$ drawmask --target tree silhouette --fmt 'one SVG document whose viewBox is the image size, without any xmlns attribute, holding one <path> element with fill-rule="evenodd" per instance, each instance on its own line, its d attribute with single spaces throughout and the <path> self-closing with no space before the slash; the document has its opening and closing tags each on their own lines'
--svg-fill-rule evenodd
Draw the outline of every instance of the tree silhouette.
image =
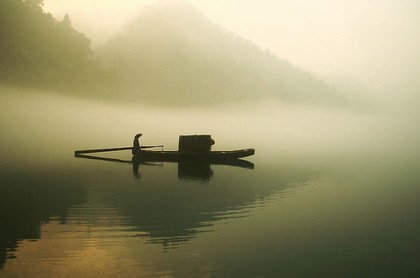
<svg viewBox="0 0 420 278">
<path fill-rule="evenodd" d="M 35 10 L 40 11 L 42 11 L 43 4 L 43 0 L 25 0 L 24 2 L 29 6 Z"/>
<path fill-rule="evenodd" d="M 0 82 L 43 87 L 66 88 L 82 87 L 92 82 L 102 70 L 94 60 L 90 46 L 90 40 L 83 34 L 73 28 L 68 14 L 60 21 L 54 19 L 52 15 L 43 11 L 43 0 L 0 0 Z"/>
</svg>

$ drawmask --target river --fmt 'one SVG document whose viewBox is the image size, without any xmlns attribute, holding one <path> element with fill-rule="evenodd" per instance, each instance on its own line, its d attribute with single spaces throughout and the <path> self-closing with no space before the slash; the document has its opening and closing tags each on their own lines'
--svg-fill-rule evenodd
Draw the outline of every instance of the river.
<svg viewBox="0 0 420 278">
<path fill-rule="evenodd" d="M 320 108 L 274 101 L 194 108 L 154 107 L 139 103 L 130 105 L 63 96 L 47 92 L 1 88 L 0 189 L 0 276 L 9 277 L 315 277 L 416 277 L 420 271 L 419 261 L 420 239 L 420 174 L 419 129 L 416 125 L 417 113 L 392 111 L 356 111 L 348 109 Z M 74 150 L 131 146 L 133 135 L 142 132 L 141 144 L 163 144 L 166 150 L 176 149 L 180 134 L 211 134 L 216 142 L 214 150 L 256 148 L 256 155 L 247 158 L 247 165 L 189 165 L 174 163 L 149 163 L 133 168 L 130 151 L 104 153 L 101 157 L 121 160 L 114 161 L 74 157 Z"/>
</svg>

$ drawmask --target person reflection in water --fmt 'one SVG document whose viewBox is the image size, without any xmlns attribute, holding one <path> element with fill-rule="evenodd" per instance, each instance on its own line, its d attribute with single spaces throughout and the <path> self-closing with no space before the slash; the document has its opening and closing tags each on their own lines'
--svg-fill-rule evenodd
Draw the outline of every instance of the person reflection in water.
<svg viewBox="0 0 420 278">
<path fill-rule="evenodd" d="M 140 150 L 141 146 L 140 148 L 139 138 L 143 135 L 140 133 L 136 135 L 135 136 L 133 142 L 132 152 L 133 156 L 137 155 L 137 154 Z"/>
<path fill-rule="evenodd" d="M 141 177 L 139 170 L 140 162 L 134 155 L 132 159 L 133 167 L 133 174 L 135 178 L 140 179 Z"/>
<path fill-rule="evenodd" d="M 133 173 L 136 178 L 140 179 L 141 176 L 140 175 L 139 170 L 140 162 L 136 157 L 138 154 L 141 148 L 139 140 L 139 138 L 143 135 L 140 133 L 134 136 L 132 151 L 133 156 L 132 160 L 133 164 Z"/>
</svg>

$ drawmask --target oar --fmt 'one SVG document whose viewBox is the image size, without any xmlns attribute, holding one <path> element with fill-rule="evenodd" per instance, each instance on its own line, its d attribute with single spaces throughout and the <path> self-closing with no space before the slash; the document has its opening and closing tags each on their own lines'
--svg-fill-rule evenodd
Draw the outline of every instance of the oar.
<svg viewBox="0 0 420 278">
<path fill-rule="evenodd" d="M 119 147 L 117 148 L 113 148 L 99 149 L 81 150 L 77 150 L 75 151 L 75 155 L 91 153 L 109 152 L 112 151 L 131 150 L 133 148 L 131 147 Z M 146 146 L 141 146 L 142 150 L 144 148 L 152 148 L 159 147 L 163 148 L 163 145 L 150 145 Z"/>
</svg>

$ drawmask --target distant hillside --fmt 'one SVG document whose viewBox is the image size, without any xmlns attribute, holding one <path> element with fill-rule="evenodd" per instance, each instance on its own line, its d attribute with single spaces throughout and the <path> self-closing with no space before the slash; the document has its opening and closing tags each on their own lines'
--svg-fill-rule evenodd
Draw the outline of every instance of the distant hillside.
<svg viewBox="0 0 420 278">
<path fill-rule="evenodd" d="M 119 74 L 119 89 L 123 91 L 117 97 L 127 96 L 135 100 L 164 104 L 205 104 L 248 99 L 248 100 L 272 97 L 288 101 L 330 104 L 342 104 L 347 102 L 344 96 L 327 84 L 308 73 L 294 67 L 286 61 L 278 58 L 268 51 L 263 51 L 253 43 L 240 37 L 212 22 L 190 4 L 180 1 L 167 2 L 149 6 L 142 11 L 138 18 L 128 24 L 101 48 L 96 53 L 107 66 L 114 67 Z"/>
</svg>

